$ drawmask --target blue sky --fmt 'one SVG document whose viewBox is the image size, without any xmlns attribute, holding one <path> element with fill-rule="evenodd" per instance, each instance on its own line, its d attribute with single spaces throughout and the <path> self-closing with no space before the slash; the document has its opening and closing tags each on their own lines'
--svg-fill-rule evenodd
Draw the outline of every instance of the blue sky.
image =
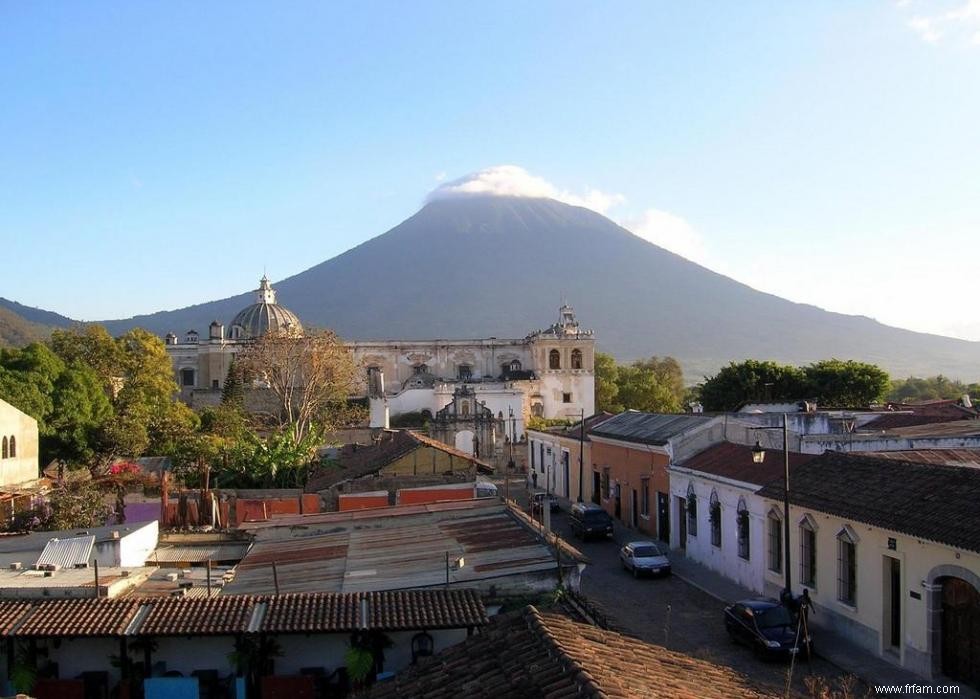
<svg viewBox="0 0 980 699">
<path fill-rule="evenodd" d="M 253 289 L 264 269 L 274 281 L 301 271 L 390 228 L 416 211 L 435 186 L 494 166 L 521 186 L 589 204 L 643 236 L 755 287 L 833 310 L 863 314 L 900 326 L 980 340 L 973 279 L 980 241 L 980 0 L 791 3 L 565 2 L 163 3 L 7 3 L 0 6 L 0 237 L 5 256 L 0 295 L 90 321 L 177 307 Z"/>
</svg>

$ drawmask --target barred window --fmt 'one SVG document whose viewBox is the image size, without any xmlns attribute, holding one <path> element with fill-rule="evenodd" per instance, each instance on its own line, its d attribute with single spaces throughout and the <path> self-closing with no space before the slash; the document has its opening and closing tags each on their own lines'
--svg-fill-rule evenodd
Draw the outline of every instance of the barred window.
<svg viewBox="0 0 980 699">
<path fill-rule="evenodd" d="M 552 349 L 549 353 L 549 369 L 560 369 L 561 367 L 560 352 L 556 349 Z"/>
<path fill-rule="evenodd" d="M 816 532 L 812 523 L 807 517 L 799 525 L 800 533 L 800 579 L 802 584 L 812 588 L 816 587 L 817 558 L 816 545 Z"/>
<path fill-rule="evenodd" d="M 736 517 L 737 525 L 737 534 L 738 556 L 746 560 L 750 560 L 750 519 L 748 510 L 743 498 L 739 500 Z"/>
<path fill-rule="evenodd" d="M 602 495 L 603 499 L 609 499 L 610 495 L 610 467 L 604 467 L 602 473 L 601 487 Z"/>
<path fill-rule="evenodd" d="M 582 369 L 582 352 L 578 349 L 574 349 L 571 354 L 571 369 Z"/>
<path fill-rule="evenodd" d="M 691 483 L 688 488 L 686 501 L 687 517 L 687 532 L 689 536 L 697 536 L 698 512 L 698 502 L 693 483 Z"/>
<path fill-rule="evenodd" d="M 721 506 L 716 492 L 712 491 L 710 498 L 709 516 L 711 527 L 711 544 L 716 547 L 721 547 L 721 539 L 722 535 Z"/>
<path fill-rule="evenodd" d="M 783 531 L 783 523 L 780 517 L 773 511 L 767 516 L 768 538 L 768 566 L 770 571 L 778 573 L 782 573 Z"/>
<path fill-rule="evenodd" d="M 856 599 L 856 542 L 847 530 L 843 529 L 837 536 L 838 546 L 838 599 L 842 602 L 854 606 Z"/>
<path fill-rule="evenodd" d="M 643 516 L 648 517 L 650 513 L 650 501 L 649 478 L 643 478 L 641 481 L 641 510 L 640 514 Z"/>
</svg>

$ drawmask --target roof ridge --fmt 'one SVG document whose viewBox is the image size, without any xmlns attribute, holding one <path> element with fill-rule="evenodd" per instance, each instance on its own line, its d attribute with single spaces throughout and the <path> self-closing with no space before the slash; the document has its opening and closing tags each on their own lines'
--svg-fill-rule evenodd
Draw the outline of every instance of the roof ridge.
<svg viewBox="0 0 980 699">
<path fill-rule="evenodd" d="M 568 651 L 549 625 L 546 618 L 532 605 L 528 605 L 523 612 L 524 619 L 529 629 L 548 650 L 550 656 L 557 656 L 560 662 L 575 669 L 574 681 L 579 685 L 579 690 L 584 696 L 600 698 L 606 696 L 596 679 L 582 663 Z"/>
</svg>

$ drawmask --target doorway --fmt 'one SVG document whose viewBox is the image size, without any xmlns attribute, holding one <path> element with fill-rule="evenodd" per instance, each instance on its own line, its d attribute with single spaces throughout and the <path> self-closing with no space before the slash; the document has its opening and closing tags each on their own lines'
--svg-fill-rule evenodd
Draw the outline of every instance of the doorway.
<svg viewBox="0 0 980 699">
<path fill-rule="evenodd" d="M 964 579 L 949 577 L 942 580 L 941 655 L 941 667 L 944 675 L 972 686 L 980 688 L 980 592 Z"/>
<path fill-rule="evenodd" d="M 883 559 L 883 642 L 884 650 L 894 653 L 899 653 L 901 649 L 901 602 L 902 598 L 901 571 L 901 564 L 900 559 L 885 555 Z"/>
<path fill-rule="evenodd" d="M 593 470 L 592 502 L 596 504 L 600 504 L 601 486 L 601 476 L 599 472 Z"/>
<path fill-rule="evenodd" d="M 657 495 L 658 509 L 658 538 L 663 542 L 669 544 L 669 496 L 665 493 L 658 491 Z"/>
<path fill-rule="evenodd" d="M 621 487 L 619 483 L 616 483 L 615 486 L 614 511 L 614 515 L 616 519 L 621 521 Z"/>
</svg>

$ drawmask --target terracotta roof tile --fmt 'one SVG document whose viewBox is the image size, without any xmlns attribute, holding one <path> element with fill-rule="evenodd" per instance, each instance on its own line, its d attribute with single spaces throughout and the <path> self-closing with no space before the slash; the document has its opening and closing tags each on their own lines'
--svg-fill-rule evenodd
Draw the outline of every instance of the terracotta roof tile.
<svg viewBox="0 0 980 699">
<path fill-rule="evenodd" d="M 164 598 L 146 601 L 149 611 L 134 633 L 151 636 L 236 634 L 247 632 L 256 599 L 249 596 L 219 596 L 210 598 Z"/>
<path fill-rule="evenodd" d="M 374 686 L 369 696 L 375 699 L 426 697 L 466 697 L 476 699 L 505 696 L 514 698 L 567 697 L 770 697 L 775 693 L 753 683 L 733 670 L 612 632 L 576 622 L 557 614 L 543 614 L 528 606 L 523 612 L 496 618 L 480 633 L 404 671 L 391 680 Z"/>
<path fill-rule="evenodd" d="M 36 603 L 24 622 L 14 631 L 14 635 L 22 637 L 65 636 L 112 636 L 121 635 L 138 610 L 140 604 L 134 600 L 93 599 L 76 599 L 48 600 Z M 4 602 L 0 604 L 0 610 L 13 603 Z"/>
<path fill-rule="evenodd" d="M 821 456 L 795 469 L 791 480 L 790 502 L 801 507 L 963 549 L 980 552 L 980 519 L 976 515 L 976 505 L 980 497 L 980 468 L 921 463 L 877 456 L 827 451 Z M 782 500 L 782 484 L 780 480 L 768 484 L 758 492 L 762 496 L 776 500 Z"/>
<path fill-rule="evenodd" d="M 782 477 L 784 470 L 784 453 L 779 449 L 766 449 L 763 464 L 754 463 L 752 455 L 752 447 L 723 441 L 700 452 L 677 465 L 684 468 L 752 484 L 761 485 Z M 817 457 L 817 455 L 789 452 L 791 470 Z"/>
</svg>

